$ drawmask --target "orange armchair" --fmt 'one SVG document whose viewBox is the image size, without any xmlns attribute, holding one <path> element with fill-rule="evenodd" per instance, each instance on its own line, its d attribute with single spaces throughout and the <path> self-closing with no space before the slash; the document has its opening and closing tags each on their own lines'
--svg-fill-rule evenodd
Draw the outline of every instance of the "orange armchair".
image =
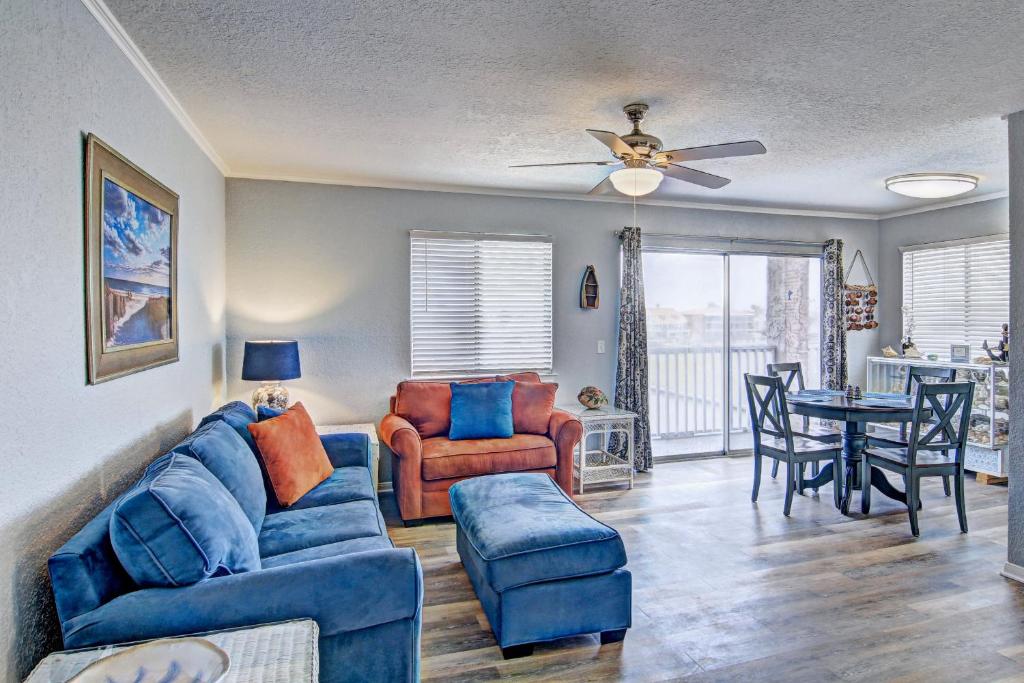
<svg viewBox="0 0 1024 683">
<path fill-rule="evenodd" d="M 582 425 L 576 417 L 565 411 L 551 409 L 545 433 L 516 433 L 510 438 L 449 440 L 451 391 L 448 383 L 409 381 L 400 383 L 391 401 L 391 412 L 380 422 L 380 437 L 392 452 L 392 478 L 401 517 L 406 524 L 427 518 L 451 515 L 447 488 L 465 478 L 503 472 L 543 472 L 548 474 L 571 496 L 573 485 L 573 452 L 582 435 Z M 494 379 L 539 383 L 541 379 L 534 372 Z M 513 414 L 526 410 L 545 410 L 551 406 L 517 405 L 514 394 Z"/>
</svg>

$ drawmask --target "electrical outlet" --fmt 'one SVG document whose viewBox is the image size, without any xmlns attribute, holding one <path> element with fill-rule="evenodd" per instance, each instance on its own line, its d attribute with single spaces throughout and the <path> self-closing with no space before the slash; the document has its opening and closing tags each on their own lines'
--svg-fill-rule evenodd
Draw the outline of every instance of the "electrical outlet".
<svg viewBox="0 0 1024 683">
<path fill-rule="evenodd" d="M 603 340 L 598 340 L 597 343 L 597 353 L 600 354 L 604 354 L 605 352 L 605 341 Z"/>
</svg>

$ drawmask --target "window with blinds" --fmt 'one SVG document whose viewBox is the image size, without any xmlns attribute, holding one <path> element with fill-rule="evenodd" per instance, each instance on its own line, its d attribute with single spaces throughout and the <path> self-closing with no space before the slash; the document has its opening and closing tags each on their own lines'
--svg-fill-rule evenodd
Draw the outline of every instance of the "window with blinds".
<svg viewBox="0 0 1024 683">
<path fill-rule="evenodd" d="M 922 354 L 936 353 L 942 358 L 948 358 L 951 344 L 970 344 L 972 356 L 978 355 L 984 340 L 992 342 L 1000 338 L 1002 324 L 1009 322 L 1009 242 L 1003 238 L 956 245 L 908 249 L 903 253 L 903 336 L 910 335 Z"/>
<path fill-rule="evenodd" d="M 411 231 L 411 332 L 413 377 L 475 375 L 531 370 L 550 374 L 553 363 L 552 320 L 552 243 L 549 237 Z"/>
</svg>

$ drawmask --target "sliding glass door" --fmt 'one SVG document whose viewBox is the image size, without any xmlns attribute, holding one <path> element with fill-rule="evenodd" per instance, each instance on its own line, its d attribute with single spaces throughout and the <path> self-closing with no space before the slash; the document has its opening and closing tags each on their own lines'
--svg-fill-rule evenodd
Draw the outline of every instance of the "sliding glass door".
<svg viewBox="0 0 1024 683">
<path fill-rule="evenodd" d="M 801 361 L 808 386 L 819 386 L 821 259 L 803 256 L 699 252 L 658 248 L 644 253 L 644 271 L 648 330 L 651 427 L 655 457 L 701 455 L 740 451 L 751 448 L 748 412 L 742 378 L 745 373 L 765 373 L 768 362 Z"/>
</svg>

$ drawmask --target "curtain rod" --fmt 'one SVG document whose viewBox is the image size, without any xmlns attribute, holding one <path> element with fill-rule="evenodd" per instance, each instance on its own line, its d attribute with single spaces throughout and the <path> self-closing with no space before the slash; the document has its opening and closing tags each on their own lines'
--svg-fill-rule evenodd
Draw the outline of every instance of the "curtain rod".
<svg viewBox="0 0 1024 683">
<path fill-rule="evenodd" d="M 664 233 L 642 233 L 642 236 L 661 238 L 716 241 L 735 243 L 788 246 L 810 246 L 824 248 L 825 243 L 821 242 L 790 240 L 773 240 L 761 238 L 750 238 L 719 236 L 670 234 Z M 621 237 L 622 230 L 617 230 L 613 232 L 617 237 Z"/>
</svg>

